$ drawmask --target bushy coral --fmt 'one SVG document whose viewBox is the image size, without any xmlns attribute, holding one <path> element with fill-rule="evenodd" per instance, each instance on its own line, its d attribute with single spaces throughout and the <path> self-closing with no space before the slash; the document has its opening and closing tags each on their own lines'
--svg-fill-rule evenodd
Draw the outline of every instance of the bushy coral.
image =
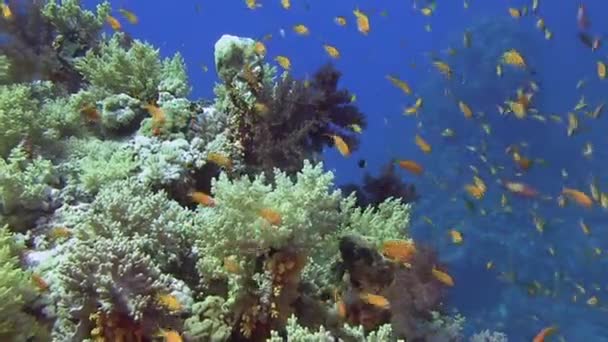
<svg viewBox="0 0 608 342">
<path fill-rule="evenodd" d="M 183 310 L 187 310 L 189 306 L 188 294 L 175 278 L 162 273 L 149 254 L 142 251 L 137 240 L 128 238 L 123 235 L 117 234 L 111 237 L 97 237 L 93 239 L 73 241 L 57 270 L 59 281 L 57 287 L 59 291 L 58 309 L 59 315 L 53 331 L 54 338 L 58 340 L 82 340 L 96 336 L 109 337 L 115 334 L 111 326 L 99 326 L 93 317 L 97 314 L 107 317 L 119 317 L 123 325 L 129 321 L 129 326 L 138 331 L 124 331 L 125 335 L 134 333 L 151 338 L 158 331 L 158 327 L 180 328 L 180 321 L 176 315 Z M 158 301 L 159 295 L 167 294 L 172 295 L 181 290 L 181 308 L 175 312 Z"/>
<path fill-rule="evenodd" d="M 22 247 L 17 244 L 7 227 L 0 227 L 0 234 L 0 282 L 0 339 L 4 341 L 24 341 L 32 339 L 35 341 L 43 341 L 44 332 L 33 316 L 25 312 L 25 305 L 34 299 L 36 291 L 30 280 L 30 275 L 19 267 L 18 254 Z"/>
<path fill-rule="evenodd" d="M 94 39 L 105 23 L 108 16 L 111 10 L 110 3 L 105 1 L 97 5 L 96 14 L 90 11 L 82 8 L 80 0 L 47 0 L 42 9 L 42 14 L 55 28 L 58 34 L 72 39 L 77 38 L 80 43 L 85 47 Z"/>
<path fill-rule="evenodd" d="M 191 91 L 191 87 L 189 86 L 185 63 L 183 58 L 179 52 L 172 57 L 164 60 L 161 72 L 161 80 L 158 87 L 159 92 L 166 92 L 171 94 L 176 97 L 180 98 L 187 97 Z"/>
<path fill-rule="evenodd" d="M 197 302 L 192 305 L 192 316 L 185 320 L 184 325 L 185 334 L 189 339 L 199 341 L 197 340 L 216 342 L 228 341 L 232 332 L 232 324 L 230 314 L 223 298 L 218 296 L 208 296 L 201 302 Z"/>
<path fill-rule="evenodd" d="M 58 138 L 64 135 L 68 135 L 77 131 L 80 120 L 79 114 L 75 111 L 68 100 L 62 98 L 47 100 L 58 95 L 50 82 L 39 82 L 30 84 L 0 85 L 0 130 L 3 134 L 0 138 L 0 156 L 7 156 L 10 150 L 23 141 L 32 146 L 51 145 Z"/>
<path fill-rule="evenodd" d="M 33 221 L 43 213 L 51 209 L 53 200 L 52 196 L 53 192 L 51 185 L 57 185 L 58 181 L 56 172 L 51 162 L 40 157 L 31 159 L 23 147 L 16 147 L 11 152 L 10 156 L 6 159 L 0 157 L 0 204 L 1 212 L 0 220 L 10 224 L 12 229 L 21 230 L 29 228 Z"/>
<path fill-rule="evenodd" d="M 110 94 L 119 94 L 123 93 L 135 98 L 148 101 L 156 98 L 157 90 L 161 78 L 162 64 L 159 57 L 159 51 L 149 44 L 138 40 L 127 43 L 124 33 L 115 33 L 110 39 L 102 42 L 96 51 L 91 50 L 87 51 L 86 56 L 75 59 L 75 67 L 92 86 L 105 90 Z"/>
<path fill-rule="evenodd" d="M 108 140 L 105 141 L 93 138 L 87 138 L 85 139 L 70 139 L 66 144 L 66 159 L 61 165 L 61 170 L 67 184 L 63 191 L 64 195 L 73 198 L 85 198 L 89 195 L 94 195 L 103 187 L 117 180 L 125 179 L 134 174 L 138 165 L 135 159 L 135 152 L 126 145 L 122 143 Z"/>
<path fill-rule="evenodd" d="M 183 208 L 176 202 L 168 198 L 164 192 L 153 193 L 147 188 L 132 178 L 105 185 L 99 192 L 92 203 L 85 208 L 79 208 L 69 209 L 63 213 L 65 225 L 76 227 L 77 234 L 80 238 L 94 240 L 102 237 L 109 238 L 116 236 L 122 236 L 130 239 L 139 252 L 152 257 L 155 264 L 159 266 L 161 270 L 166 271 L 173 266 L 179 266 L 190 252 L 189 247 L 194 229 L 191 212 Z"/>
<path fill-rule="evenodd" d="M 122 93 L 108 96 L 99 102 L 101 109 L 100 113 L 101 117 L 101 124 L 105 129 L 116 132 L 117 131 L 134 131 L 139 125 L 137 118 L 141 119 L 145 115 L 144 111 L 141 107 L 142 103 L 141 101 L 126 94 Z"/>
<path fill-rule="evenodd" d="M 190 101 L 184 98 L 177 98 L 167 92 L 161 92 L 157 103 L 163 112 L 164 116 L 163 121 L 158 130 L 155 130 L 155 124 L 153 118 L 149 117 L 143 120 L 140 130 L 140 133 L 144 135 L 150 136 L 154 135 L 164 139 L 169 139 L 184 138 L 189 127 L 190 121 L 194 118 L 194 114 L 192 110 Z"/>
</svg>

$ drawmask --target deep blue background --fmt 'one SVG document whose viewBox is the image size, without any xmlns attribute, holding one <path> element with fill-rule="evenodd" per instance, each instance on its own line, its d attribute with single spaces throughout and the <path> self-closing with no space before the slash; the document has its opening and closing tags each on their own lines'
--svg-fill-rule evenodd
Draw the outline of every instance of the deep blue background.
<svg viewBox="0 0 608 342">
<path fill-rule="evenodd" d="M 246 7 L 244 0 L 155 1 L 125 0 L 112 3 L 116 9 L 123 7 L 136 13 L 140 19 L 139 25 L 130 25 L 116 12 L 126 32 L 158 47 L 164 57 L 179 51 L 185 57 L 193 89 L 192 98 L 212 98 L 216 77 L 213 65 L 213 44 L 223 33 L 258 38 L 270 33 L 274 36 L 267 44 L 269 60 L 278 54 L 290 57 L 295 77 L 305 77 L 330 60 L 321 45 L 325 42 L 336 46 L 343 56 L 334 63 L 344 73 L 341 84 L 357 95 L 357 103 L 368 119 L 370 125 L 363 135 L 361 148 L 347 160 L 332 149 L 326 152 L 326 168 L 336 171 L 337 183 L 358 182 L 365 171 L 375 173 L 391 158 L 415 159 L 426 167 L 425 176 L 417 178 L 403 172 L 404 181 L 415 183 L 423 198 L 417 205 L 412 227 L 413 235 L 437 248 L 457 282 L 448 302 L 468 318 L 467 332 L 489 328 L 506 331 L 513 341 L 529 340 L 544 326 L 555 324 L 569 341 L 608 341 L 608 331 L 603 300 L 606 295 L 606 212 L 597 207 L 588 210 L 572 205 L 560 209 L 554 201 L 532 200 L 509 197 L 514 214 L 501 213 L 499 197 L 504 191 L 495 182 L 496 178 L 517 179 L 532 184 L 545 195 L 556 197 L 564 185 L 586 191 L 593 176 L 608 193 L 606 150 L 607 140 L 605 118 L 586 120 L 580 115 L 582 130 L 576 137 L 566 137 L 566 125 L 500 117 L 495 111 L 494 95 L 504 100 L 515 93 L 514 85 L 533 78 L 542 87 L 533 104 L 543 114 L 556 114 L 564 118 L 583 94 L 592 109 L 606 98 L 606 81 L 600 81 L 596 74 L 596 61 L 607 60 L 605 47 L 593 53 L 578 41 L 576 16 L 578 1 L 541 1 L 540 14 L 555 37 L 548 42 L 535 27 L 536 17 L 530 16 L 516 20 L 508 16 L 507 7 L 531 6 L 531 1 L 470 0 L 470 9 L 464 10 L 462 0 L 439 0 L 436 12 L 429 18 L 412 9 L 412 0 L 392 0 L 292 0 L 292 8 L 284 11 L 279 0 L 260 1 L 262 7 L 253 11 Z M 506 68 L 504 80 L 496 78 L 493 67 L 488 70 L 478 67 L 483 61 L 492 63 L 505 48 L 518 48 L 526 58 L 535 75 Z M 463 204 L 463 186 L 473 178 L 467 164 L 477 165 L 489 186 L 488 194 L 472 214 Z M 523 141 L 530 145 L 523 151 L 529 157 L 547 159 L 547 166 L 536 166 L 521 178 L 503 149 L 509 144 Z M 407 96 L 384 79 L 387 74 L 393 74 L 407 81 L 426 103 L 419 118 L 402 116 L 403 108 L 412 104 L 417 97 Z M 590 33 L 600 35 L 608 32 L 605 16 L 608 5 L 602 0 L 585 1 L 592 25 Z M 477 156 L 467 151 L 463 145 L 479 146 L 483 140 L 489 146 L 486 155 L 494 164 L 506 167 L 498 176 L 491 176 L 481 165 Z M 465 121 L 454 100 L 443 95 L 446 88 L 473 108 L 486 114 L 483 119 Z M 446 83 L 432 66 L 431 54 L 450 62 L 457 77 Z M 353 10 L 357 7 L 370 16 L 371 32 L 367 37 L 357 32 Z M 415 133 L 421 133 L 433 146 L 433 153 L 425 155 L 413 144 Z M 451 227 L 465 232 L 464 246 L 453 246 L 445 234 Z M 537 279 L 551 296 L 527 295 L 526 284 Z M 544 233 L 539 235 L 532 223 L 531 210 L 549 222 Z M 462 34 L 465 29 L 472 29 L 474 46 L 470 52 L 462 50 Z M 588 141 L 593 142 L 596 152 L 591 160 L 581 157 L 581 147 Z M 295 24 L 306 24 L 312 33 L 307 37 L 298 36 L 291 30 Z M 501 272 L 518 272 L 515 284 L 498 279 Z M 455 129 L 458 137 L 451 140 L 441 138 L 440 131 L 448 127 Z M 585 236 L 579 227 L 580 218 L 592 227 L 592 236 Z M 486 137 L 478 125 L 482 122 L 492 125 L 494 132 Z M 491 32 L 478 28 L 489 20 L 500 28 Z M 346 16 L 348 23 L 344 28 L 334 24 L 334 16 Z M 360 170 L 355 163 L 360 157 L 369 161 L 367 170 Z M 599 297 L 599 305 L 591 307 L 584 303 L 592 295 Z M 587 289 L 585 294 L 578 293 L 576 304 L 572 298 L 576 293 L 575 282 Z M 577 81 L 584 78 L 588 81 L 582 90 L 574 89 Z M 457 56 L 451 57 L 444 53 L 448 47 L 457 48 Z M 422 216 L 432 218 L 435 227 L 423 223 Z M 484 264 L 491 259 L 496 268 L 487 271 Z M 603 251 L 602 256 L 591 256 L 595 246 Z M 562 167 L 569 172 L 566 180 L 560 175 Z M 549 256 L 548 247 L 555 248 L 556 256 Z M 431 24 L 432 32 L 425 32 L 424 24 Z M 489 215 L 479 215 L 482 207 Z M 278 33 L 282 28 L 286 34 L 284 38 Z M 97 2 L 85 1 L 89 7 Z M 555 271 L 561 276 L 554 281 Z"/>
</svg>

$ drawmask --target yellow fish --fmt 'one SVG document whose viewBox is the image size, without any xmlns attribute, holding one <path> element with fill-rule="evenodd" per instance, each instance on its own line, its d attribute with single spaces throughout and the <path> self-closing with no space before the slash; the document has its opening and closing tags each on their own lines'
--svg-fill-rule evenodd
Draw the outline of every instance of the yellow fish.
<svg viewBox="0 0 608 342">
<path fill-rule="evenodd" d="M 433 64 L 441 74 L 445 76 L 448 79 L 450 79 L 452 75 L 452 70 L 450 66 L 446 63 L 441 61 L 434 61 Z"/>
<path fill-rule="evenodd" d="M 389 75 L 387 75 L 386 78 L 387 79 L 394 85 L 400 89 L 408 95 L 412 93 L 412 91 L 410 87 L 406 82 L 399 79 L 393 76 Z"/>
<path fill-rule="evenodd" d="M 266 55 L 267 51 L 265 44 L 260 41 L 257 41 L 254 46 L 254 50 L 256 54 L 263 57 Z"/>
<path fill-rule="evenodd" d="M 290 9 L 291 5 L 290 0 L 281 0 L 281 4 L 284 9 Z"/>
<path fill-rule="evenodd" d="M 459 101 L 459 108 L 466 118 L 471 118 L 473 115 L 473 113 L 470 107 L 465 103 L 461 101 Z"/>
<path fill-rule="evenodd" d="M 138 17 L 132 12 L 124 9 L 119 9 L 119 12 L 132 24 L 137 24 L 139 20 L 138 21 Z"/>
<path fill-rule="evenodd" d="M 338 16 L 334 18 L 334 22 L 338 25 L 341 26 L 345 26 L 347 23 L 346 18 L 342 16 Z"/>
<path fill-rule="evenodd" d="M 415 138 L 415 143 L 423 152 L 428 154 L 429 153 L 432 151 L 432 148 L 430 144 L 423 139 L 420 135 L 416 135 Z"/>
<path fill-rule="evenodd" d="M 356 18 L 358 30 L 363 34 L 366 35 L 369 33 L 370 29 L 370 24 L 368 16 L 362 12 L 358 9 L 355 9 L 353 12 Z"/>
<path fill-rule="evenodd" d="M 432 268 L 432 273 L 435 278 L 442 283 L 448 286 L 454 286 L 454 281 L 452 277 L 447 273 L 443 271 L 439 270 L 435 267 Z"/>
<path fill-rule="evenodd" d="M 248 8 L 252 10 L 255 10 L 257 8 L 262 7 L 262 5 L 257 3 L 257 1 L 255 0 L 245 0 L 245 2 Z"/>
<path fill-rule="evenodd" d="M 461 232 L 457 230 L 453 229 L 452 228 L 449 232 L 449 234 L 453 243 L 459 245 L 463 243 L 463 236 Z"/>
<path fill-rule="evenodd" d="M 284 56 L 277 56 L 276 58 L 275 56 L 275 60 L 283 69 L 287 70 L 290 70 L 291 68 L 291 62 L 289 58 Z"/>
<path fill-rule="evenodd" d="M 293 26 L 293 29 L 297 34 L 305 36 L 310 34 L 310 32 L 306 25 L 300 24 Z"/>
<path fill-rule="evenodd" d="M 323 46 L 325 50 L 329 56 L 336 59 L 340 57 L 340 53 L 338 49 L 337 48 L 333 46 L 328 44 L 324 44 Z"/>
<path fill-rule="evenodd" d="M 511 49 L 502 54 L 502 62 L 505 64 L 511 65 L 517 67 L 524 68 L 527 66 L 523 57 L 518 51 L 514 49 Z"/>
<path fill-rule="evenodd" d="M 337 135 L 326 135 L 332 139 L 335 146 L 338 150 L 342 156 L 346 157 L 350 156 L 350 150 L 348 145 L 344 140 L 343 138 Z"/>
<path fill-rule="evenodd" d="M 429 7 L 425 7 L 421 9 L 421 13 L 426 16 L 431 16 L 433 13 L 433 9 Z"/>
<path fill-rule="evenodd" d="M 0 5 L 0 10 L 4 19 L 9 20 L 13 19 L 13 14 L 11 9 L 9 5 L 3 2 Z"/>
<path fill-rule="evenodd" d="M 607 71 L 607 67 L 605 63 L 601 61 L 598 61 L 597 64 L 597 71 L 598 77 L 602 80 L 606 78 Z"/>
<path fill-rule="evenodd" d="M 515 8 L 510 8 L 508 9 L 510 16 L 516 19 L 517 19 L 521 17 L 521 11 L 519 9 Z"/>
</svg>

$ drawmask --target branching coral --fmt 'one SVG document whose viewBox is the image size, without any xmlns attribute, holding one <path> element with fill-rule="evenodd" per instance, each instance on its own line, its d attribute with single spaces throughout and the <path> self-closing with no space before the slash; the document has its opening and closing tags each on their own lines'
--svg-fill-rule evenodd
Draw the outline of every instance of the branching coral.
<svg viewBox="0 0 608 342">
<path fill-rule="evenodd" d="M 188 246 L 189 241 L 194 230 L 192 223 L 191 213 L 172 200 L 168 199 L 164 192 L 153 193 L 134 179 L 132 178 L 105 185 L 86 209 L 75 209 L 66 211 L 63 215 L 66 225 L 75 227 L 80 238 L 94 240 L 101 237 L 109 238 L 120 235 L 128 238 L 137 246 L 138 252 L 152 257 L 155 264 L 159 266 L 161 270 L 166 271 L 172 266 L 179 266 L 186 255 L 190 253 Z"/>
<path fill-rule="evenodd" d="M 111 321 L 117 317 L 126 325 L 138 331 L 128 331 L 124 333 L 150 337 L 155 335 L 159 327 L 179 327 L 181 323 L 176 315 L 179 311 L 186 310 L 189 305 L 188 301 L 182 299 L 181 309 L 176 312 L 159 300 L 161 295 L 172 295 L 181 289 L 174 278 L 163 274 L 153 261 L 151 256 L 141 250 L 137 241 L 118 234 L 110 238 L 100 237 L 95 239 L 74 241 L 66 252 L 66 256 L 56 271 L 59 277 L 58 287 L 59 291 L 59 316 L 53 331 L 54 337 L 59 340 L 83 340 L 103 333 L 104 337 L 116 336 L 119 326 L 99 326 L 100 315 L 104 316 L 105 321 Z M 111 332 L 104 332 L 104 328 L 108 328 Z"/>
<path fill-rule="evenodd" d="M 75 59 L 75 67 L 93 87 L 97 87 L 106 91 L 110 94 L 119 94 L 123 93 L 135 98 L 148 101 L 156 98 L 157 89 L 160 82 L 162 66 L 158 50 L 147 43 L 135 40 L 129 46 L 125 47 L 125 34 L 116 32 L 110 39 L 101 43 L 98 50 L 88 50 L 86 56 Z"/>
<path fill-rule="evenodd" d="M 0 204 L 1 212 L 0 220 L 10 224 L 13 230 L 23 230 L 28 228 L 36 218 L 53 207 L 53 190 L 51 186 L 58 183 L 56 172 L 51 162 L 40 157 L 32 160 L 21 146 L 13 149 L 7 160 L 0 158 Z"/>
<path fill-rule="evenodd" d="M 224 298 L 217 296 L 208 296 L 201 302 L 194 303 L 192 306 L 192 316 L 186 320 L 184 324 L 185 334 L 189 339 L 216 342 L 228 341 L 232 332 L 232 324 L 230 314 L 227 310 Z"/>
<path fill-rule="evenodd" d="M 0 156 L 7 156 L 10 150 L 22 142 L 31 147 L 39 147 L 43 145 L 53 145 L 57 138 L 77 132 L 80 121 L 80 117 L 68 100 L 61 98 L 45 100 L 58 95 L 50 82 L 41 82 L 28 85 L 23 84 L 0 86 L 0 131 L 2 135 L 0 139 Z"/>
<path fill-rule="evenodd" d="M 81 197 L 85 198 L 89 195 L 94 195 L 103 187 L 117 180 L 125 179 L 134 174 L 138 165 L 135 159 L 135 152 L 127 146 L 121 143 L 112 141 L 104 141 L 92 138 L 85 139 L 71 139 L 66 144 L 66 150 L 67 156 L 65 161 L 61 165 L 61 170 L 67 183 L 63 190 L 63 194 L 71 199 Z"/>
<path fill-rule="evenodd" d="M 14 240 L 7 227 L 0 227 L 0 234 L 0 282 L 0 339 L 7 341 L 24 341 L 35 338 L 35 341 L 43 340 L 43 331 L 36 321 L 34 317 L 26 313 L 24 309 L 26 304 L 34 299 L 35 295 L 35 290 L 30 280 L 30 275 L 21 269 L 18 262 L 18 253 L 21 248 Z"/>
</svg>

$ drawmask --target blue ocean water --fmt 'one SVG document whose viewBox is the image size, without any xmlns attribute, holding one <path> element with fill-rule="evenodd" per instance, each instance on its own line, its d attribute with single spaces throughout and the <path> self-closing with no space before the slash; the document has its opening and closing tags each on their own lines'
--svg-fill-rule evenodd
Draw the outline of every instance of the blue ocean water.
<svg viewBox="0 0 608 342">
<path fill-rule="evenodd" d="M 414 184 L 422 198 L 416 203 L 410 231 L 415 238 L 436 248 L 457 283 L 448 295 L 449 305 L 467 317 L 467 333 L 487 329 L 504 331 L 513 341 L 530 340 L 541 328 L 555 324 L 566 341 L 608 341 L 606 278 L 607 215 L 597 202 L 590 210 L 571 202 L 563 209 L 555 201 L 564 186 L 588 192 L 590 183 L 596 181 L 601 191 L 608 192 L 606 118 L 591 119 L 585 114 L 606 100 L 607 84 L 596 75 L 596 61 L 608 61 L 605 46 L 593 51 L 578 38 L 577 13 L 579 1 L 540 1 L 539 12 L 512 19 L 507 8 L 531 8 L 533 1 L 492 1 L 470 0 L 466 10 L 462 0 L 439 1 L 431 17 L 419 12 L 426 2 L 420 0 L 416 10 L 411 0 L 366 0 L 350 1 L 292 0 L 289 11 L 282 8 L 279 0 L 259 0 L 261 8 L 249 10 L 243 0 L 212 0 L 150 1 L 126 0 L 113 3 L 136 13 L 141 18 L 138 25 L 125 25 L 125 31 L 160 48 L 163 57 L 180 51 L 185 59 L 193 87 L 192 98 L 213 98 L 213 86 L 218 80 L 213 68 L 213 45 L 223 33 L 260 39 L 270 33 L 273 38 L 266 42 L 269 58 L 282 54 L 291 58 L 294 76 L 301 78 L 311 75 L 322 65 L 332 61 L 343 74 L 341 85 L 356 94 L 356 103 L 369 121 L 359 150 L 346 159 L 333 149 L 325 152 L 325 166 L 336 173 L 337 185 L 360 181 L 365 173 L 376 174 L 392 159 L 414 159 L 426 169 L 421 177 L 399 171 L 405 182 Z M 517 88 L 528 87 L 533 80 L 538 86 L 531 104 L 546 121 L 500 115 L 496 106 L 516 96 Z M 603 11 L 608 7 L 603 0 L 584 1 L 591 24 L 588 34 L 602 38 L 608 31 Z M 503 52 L 515 48 L 526 58 L 527 70 L 505 67 L 503 78 L 496 75 L 495 68 Z M 536 198 L 522 198 L 508 193 L 497 180 L 523 181 L 541 192 Z M 482 200 L 470 199 L 463 188 L 474 176 L 473 165 L 489 188 Z M 517 143 L 522 155 L 537 161 L 529 170 L 521 171 L 504 149 Z M 568 115 L 583 96 L 587 106 L 577 112 L 581 129 L 572 136 L 567 136 Z M 357 31 L 353 11 L 356 7 L 369 16 L 371 32 L 366 37 Z M 448 81 L 431 65 L 435 57 L 449 64 L 455 75 Z M 408 96 L 385 79 L 390 73 L 409 83 L 414 93 Z M 418 116 L 405 116 L 402 111 L 420 97 L 425 102 Z M 322 48 L 324 42 L 338 47 L 342 57 L 333 61 Z M 426 155 L 413 142 L 418 133 L 434 148 Z M 452 244 L 447 231 L 455 228 L 464 234 L 463 245 Z M 460 100 L 472 107 L 475 117 L 467 121 L 457 106 Z M 292 31 L 292 26 L 304 23 L 311 31 L 305 38 Z M 542 17 L 553 36 L 549 41 L 535 23 Z M 594 153 L 588 158 L 581 153 L 586 143 L 593 143 Z M 542 233 L 535 228 L 534 216 L 547 222 Z M 463 32 L 471 32 L 471 47 L 463 48 Z M 448 127 L 456 133 L 454 138 L 442 137 L 441 132 Z M 507 212 L 500 202 L 504 193 L 513 212 Z M 348 19 L 345 28 L 335 24 L 336 15 Z M 580 226 L 581 219 L 592 231 L 585 235 Z M 359 158 L 368 161 L 365 170 L 357 166 Z M 554 122 L 549 115 L 560 117 L 562 122 Z M 586 303 L 595 295 L 598 304 Z M 578 80 L 584 80 L 584 86 L 577 90 Z M 97 2 L 87 1 L 89 8 Z"/>
</svg>

